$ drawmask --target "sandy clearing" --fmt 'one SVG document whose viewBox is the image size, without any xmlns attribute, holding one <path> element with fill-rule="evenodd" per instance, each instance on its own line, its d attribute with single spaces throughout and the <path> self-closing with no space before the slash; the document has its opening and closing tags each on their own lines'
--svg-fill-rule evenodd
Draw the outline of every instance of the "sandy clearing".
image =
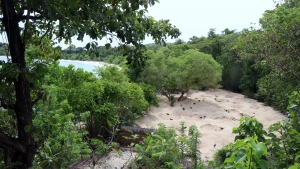
<svg viewBox="0 0 300 169">
<path fill-rule="evenodd" d="M 136 121 L 137 125 L 144 128 L 156 128 L 158 123 L 163 123 L 168 127 L 172 127 L 178 130 L 180 126 L 180 121 L 185 121 L 187 126 L 196 125 L 200 132 L 202 137 L 200 138 L 201 142 L 199 148 L 202 154 L 202 160 L 207 162 L 213 159 L 213 154 L 227 144 L 233 141 L 235 136 L 232 132 L 232 128 L 239 126 L 239 120 L 242 116 L 255 117 L 264 125 L 264 129 L 266 129 L 272 124 L 276 122 L 288 118 L 279 112 L 268 106 L 264 106 L 262 103 L 252 99 L 246 98 L 243 95 L 220 89 L 212 89 L 205 91 L 195 91 L 191 90 L 187 95 L 187 100 L 176 102 L 174 107 L 171 107 L 170 104 L 165 96 L 159 96 L 160 102 L 160 107 L 151 107 L 150 111 L 142 118 Z M 95 168 L 120 169 L 130 158 L 134 158 L 135 153 L 131 154 L 131 152 L 123 148 L 123 155 L 119 155 L 113 152 L 99 160 Z M 88 164 L 91 165 L 91 159 L 82 165 L 76 165 L 75 169 L 85 169 L 89 168 Z M 213 147 L 215 143 L 217 147 Z"/>
<path fill-rule="evenodd" d="M 254 117 L 264 125 L 264 129 L 266 129 L 272 124 L 276 122 L 287 118 L 279 112 L 268 106 L 264 106 L 264 104 L 255 100 L 243 97 L 244 95 L 235 93 L 220 89 L 212 89 L 205 91 L 196 91 L 192 90 L 187 94 L 187 98 L 184 101 L 176 102 L 174 107 L 169 106 L 167 98 L 163 96 L 159 96 L 160 102 L 160 107 L 153 107 L 148 114 L 137 121 L 136 124 L 141 127 L 154 128 L 156 127 L 158 123 L 163 123 L 168 127 L 172 127 L 178 130 L 180 126 L 179 125 L 181 121 L 185 121 L 187 126 L 196 125 L 202 135 L 199 147 L 202 154 L 202 160 L 212 160 L 213 155 L 216 151 L 234 140 L 235 135 L 232 132 L 232 128 L 239 126 L 239 119 L 243 116 Z M 213 147 L 215 143 L 217 147 Z"/>
</svg>

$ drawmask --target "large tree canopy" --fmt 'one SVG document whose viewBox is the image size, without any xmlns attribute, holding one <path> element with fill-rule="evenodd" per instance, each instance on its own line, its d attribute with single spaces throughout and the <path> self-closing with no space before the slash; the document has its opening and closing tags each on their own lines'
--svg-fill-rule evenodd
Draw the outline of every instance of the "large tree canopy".
<svg viewBox="0 0 300 169">
<path fill-rule="evenodd" d="M 107 48 L 114 38 L 127 53 L 130 63 L 138 64 L 143 62 L 144 58 L 141 54 L 145 48 L 141 43 L 147 35 L 151 35 L 157 43 L 164 43 L 168 35 L 174 38 L 178 37 L 180 33 L 178 29 L 171 25 L 168 20 L 164 20 L 156 21 L 151 17 L 146 16 L 148 6 L 154 5 L 155 0 L 73 0 L 5 0 L 1 0 L 0 9 L 1 33 L 6 35 L 9 46 L 9 53 L 11 57 L 11 62 L 5 63 L 1 62 L 2 66 L 0 75 L 1 89 L 0 97 L 1 107 L 11 110 L 14 114 L 17 126 L 17 135 L 12 135 L 5 130 L 0 130 L 0 146 L 4 151 L 6 164 L 10 164 L 14 163 L 19 164 L 16 168 L 27 168 L 31 167 L 34 156 L 37 150 L 47 137 L 47 134 L 41 140 L 35 140 L 32 120 L 33 106 L 38 100 L 42 98 L 42 94 L 31 94 L 36 92 L 31 87 L 29 74 L 40 74 L 39 69 L 30 69 L 25 62 L 25 51 L 30 45 L 35 46 L 40 46 L 45 38 L 63 40 L 70 42 L 72 37 L 77 37 L 78 40 L 83 40 L 83 36 L 88 36 L 95 40 L 107 38 Z M 15 91 L 8 93 L 4 93 L 5 89 L 12 86 Z M 92 48 L 96 46 L 96 42 L 85 45 L 87 49 Z M 134 45 L 134 48 L 125 48 L 129 44 Z"/>
<path fill-rule="evenodd" d="M 221 81 L 222 73 L 222 66 L 215 61 L 211 55 L 202 53 L 192 49 L 187 50 L 183 52 L 180 56 L 176 57 L 169 55 L 170 51 L 165 48 L 163 48 L 154 53 L 150 50 L 146 53 L 153 56 L 148 60 L 139 80 L 153 85 L 158 89 L 163 88 L 163 94 L 170 98 L 169 92 L 173 90 L 177 90 L 181 92 L 181 97 L 180 95 L 179 100 L 183 97 L 184 93 L 188 92 L 189 89 L 195 89 L 210 88 L 218 87 L 218 83 Z"/>
<path fill-rule="evenodd" d="M 260 64 L 265 64 L 272 67 L 288 76 L 298 80 L 300 80 L 300 70 L 299 63 L 300 59 L 299 54 L 300 53 L 299 49 L 300 40 L 299 42 L 300 33 L 299 35 L 300 26 L 299 22 L 300 16 L 300 10 L 299 12 L 300 5 L 298 1 L 288 1 L 280 6 L 279 3 L 275 10 L 267 11 L 263 14 L 263 16 L 260 20 L 261 29 L 244 30 L 243 35 L 240 39 L 240 41 L 237 46 L 241 54 L 244 58 L 256 60 Z"/>
</svg>

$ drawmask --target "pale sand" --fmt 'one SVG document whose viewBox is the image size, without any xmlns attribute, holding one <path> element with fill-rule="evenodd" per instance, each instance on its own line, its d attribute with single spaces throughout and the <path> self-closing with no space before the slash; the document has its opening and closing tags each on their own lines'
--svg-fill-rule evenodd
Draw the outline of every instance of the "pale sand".
<svg viewBox="0 0 300 169">
<path fill-rule="evenodd" d="M 87 64 L 95 66 L 101 66 L 101 67 L 105 65 L 111 66 L 115 66 L 117 65 L 106 63 L 107 62 L 95 61 L 87 61 L 75 60 L 71 60 L 61 59 L 61 61 L 77 62 L 80 63 Z"/>
<path fill-rule="evenodd" d="M 234 141 L 235 136 L 232 132 L 232 128 L 238 126 L 240 117 L 245 116 L 254 117 L 264 124 L 264 129 L 266 129 L 272 124 L 283 119 L 287 119 L 284 115 L 270 107 L 266 106 L 262 103 L 252 99 L 246 98 L 243 95 L 219 89 L 211 89 L 207 91 L 190 91 L 187 95 L 187 100 L 176 102 L 174 107 L 170 107 L 170 104 L 165 96 L 159 96 L 160 102 L 160 107 L 152 107 L 147 114 L 136 122 L 137 125 L 141 127 L 152 128 L 156 128 L 158 123 L 163 123 L 168 127 L 172 127 L 178 130 L 180 126 L 180 121 L 185 121 L 187 126 L 195 124 L 202 135 L 200 139 L 201 141 L 199 148 L 202 154 L 202 159 L 206 162 L 212 160 L 215 152 L 227 144 Z M 130 159 L 134 158 L 135 153 L 131 154 L 131 152 L 127 150 L 123 150 L 124 155 L 118 155 L 112 151 L 109 155 L 100 158 L 95 167 L 96 169 L 105 168 L 111 169 L 120 168 Z M 83 169 L 90 168 L 87 166 L 92 164 L 91 160 L 89 159 L 82 164 L 78 163 L 72 169 Z M 215 143 L 217 147 L 213 147 Z"/>
<path fill-rule="evenodd" d="M 235 136 L 232 132 L 233 127 L 237 127 L 239 124 L 239 119 L 243 116 L 254 117 L 264 125 L 264 129 L 266 129 L 272 124 L 276 122 L 288 118 L 279 112 L 268 106 L 264 106 L 262 103 L 252 99 L 246 98 L 243 95 L 219 89 L 211 89 L 207 91 L 190 91 L 187 95 L 187 99 L 179 102 L 176 102 L 174 107 L 171 107 L 169 102 L 165 96 L 159 96 L 160 100 L 160 106 L 151 108 L 150 112 L 145 116 L 137 121 L 136 124 L 141 127 L 152 128 L 156 128 L 158 123 L 163 123 L 168 127 L 174 127 L 177 131 L 180 127 L 180 122 L 185 121 L 187 126 L 196 125 L 202 135 L 200 139 L 201 143 L 199 147 L 202 154 L 202 160 L 208 161 L 213 159 L 213 156 L 216 151 L 229 143 L 234 141 Z M 217 147 L 213 147 L 215 143 Z"/>
</svg>

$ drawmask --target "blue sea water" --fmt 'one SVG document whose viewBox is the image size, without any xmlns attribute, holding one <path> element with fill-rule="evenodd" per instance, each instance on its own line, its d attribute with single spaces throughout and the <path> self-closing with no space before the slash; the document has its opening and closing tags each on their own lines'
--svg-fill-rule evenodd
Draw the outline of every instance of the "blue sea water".
<svg viewBox="0 0 300 169">
<path fill-rule="evenodd" d="M 60 60 L 60 64 L 58 65 L 63 66 L 65 66 L 66 67 L 70 65 L 74 65 L 75 68 L 81 68 L 85 70 L 86 71 L 91 72 L 99 66 L 102 67 L 104 66 L 104 63 L 100 62 L 88 61 L 80 61 L 64 60 Z M 0 60 L 2 60 L 6 62 L 7 60 L 8 59 L 4 56 L 0 56 Z"/>
</svg>

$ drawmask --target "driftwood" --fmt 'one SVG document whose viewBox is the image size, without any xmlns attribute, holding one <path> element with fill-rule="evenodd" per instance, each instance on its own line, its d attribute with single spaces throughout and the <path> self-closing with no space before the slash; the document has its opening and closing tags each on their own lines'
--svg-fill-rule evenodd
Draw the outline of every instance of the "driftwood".
<svg viewBox="0 0 300 169">
<path fill-rule="evenodd" d="M 120 130 L 118 132 L 118 141 L 121 146 L 128 146 L 132 143 L 136 143 L 135 144 L 139 143 L 152 132 L 153 132 L 153 129 L 145 128 L 136 127 L 126 126 L 121 126 Z M 138 135 L 138 137 L 134 139 L 133 136 L 134 134 Z"/>
</svg>

